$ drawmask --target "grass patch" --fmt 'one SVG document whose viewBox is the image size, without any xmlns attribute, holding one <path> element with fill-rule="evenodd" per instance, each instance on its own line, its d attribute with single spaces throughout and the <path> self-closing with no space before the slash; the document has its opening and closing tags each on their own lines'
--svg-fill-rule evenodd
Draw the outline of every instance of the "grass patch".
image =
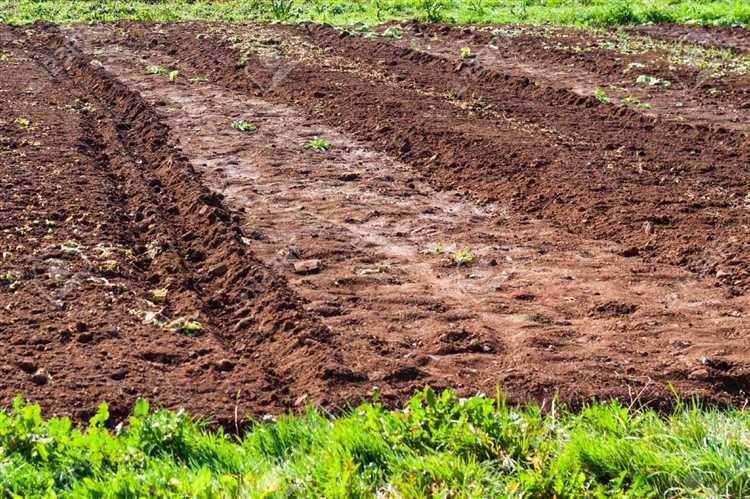
<svg viewBox="0 0 750 499">
<path fill-rule="evenodd" d="M 439 394 L 427 388 L 415 395 L 401 411 L 386 411 L 374 400 L 334 418 L 310 407 L 302 413 L 253 422 L 242 438 L 208 430 L 206 424 L 179 411 L 151 410 L 145 401 L 139 401 L 127 423 L 110 432 L 105 426 L 109 414 L 105 403 L 87 425 L 75 428 L 67 418 L 43 418 L 39 407 L 16 399 L 13 407 L 0 412 L 0 488 L 8 496 L 39 496 L 54 493 L 59 497 L 372 497 L 602 497 L 689 496 L 740 497 L 750 494 L 750 410 L 731 409 L 723 411 L 679 403 L 673 414 L 661 415 L 647 409 L 625 407 L 617 403 L 592 403 L 576 413 L 555 405 L 544 413 L 534 405 L 522 408 L 507 405 L 501 396 L 459 399 L 450 390 Z"/>
<path fill-rule="evenodd" d="M 300 21 L 328 22 L 333 24 L 378 23 L 390 20 L 417 19 L 432 22 L 482 23 L 533 23 L 618 25 L 663 22 L 750 25 L 750 4 L 742 0 L 361 0 L 355 1 L 333 0 L 167 0 L 156 2 L 144 0 L 123 2 L 119 1 L 69 0 L 0 0 L 0 22 L 14 24 L 23 24 L 39 20 L 58 21 L 91 21 L 96 22 L 130 19 L 148 21 L 171 21 L 200 19 L 230 21 L 256 20 L 293 22 Z"/>
</svg>

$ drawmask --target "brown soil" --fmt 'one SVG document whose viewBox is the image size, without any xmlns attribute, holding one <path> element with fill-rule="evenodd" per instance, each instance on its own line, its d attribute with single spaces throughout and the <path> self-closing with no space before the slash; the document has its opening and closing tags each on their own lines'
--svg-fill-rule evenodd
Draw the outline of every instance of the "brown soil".
<svg viewBox="0 0 750 499">
<path fill-rule="evenodd" d="M 745 292 L 750 283 L 746 253 L 748 141 L 741 126 L 699 125 L 713 110 L 682 117 L 600 104 L 568 78 L 546 78 L 519 57 L 459 57 L 468 33 L 448 31 L 428 46 L 412 47 L 410 37 L 444 29 L 414 24 L 402 40 L 345 36 L 330 28 L 191 23 L 167 25 L 122 24 L 59 27 L 39 24 L 28 30 L 2 28 L 2 105 L 0 112 L 1 175 L 6 189 L 0 208 L 4 236 L 0 272 L 15 277 L 0 284 L 1 328 L 8 337 L 1 393 L 5 404 L 17 391 L 57 412 L 84 418 L 106 399 L 120 418 L 139 396 L 215 418 L 231 430 L 237 414 L 275 412 L 313 401 L 332 408 L 368 395 L 377 387 L 386 403 L 397 403 L 422 384 L 456 388 L 463 394 L 504 389 L 514 401 L 549 398 L 556 392 L 572 403 L 596 395 L 670 404 L 670 382 L 682 393 L 722 403 L 742 403 L 750 384 Z M 156 321 L 181 317 L 200 322 L 205 329 L 188 336 Z M 302 146 L 313 137 L 324 137 L 332 148 L 318 152 Z M 180 71 L 172 78 L 146 73 L 147 65 Z M 475 260 L 458 263 L 454 252 L 469 247 Z M 242 118 L 258 128 L 244 133 L 230 126 Z M 152 296 L 156 289 L 169 289 L 165 299 Z M 475 40 L 477 52 L 492 40 Z"/>
<path fill-rule="evenodd" d="M 750 52 L 750 30 L 744 27 L 732 26 L 686 25 L 664 23 L 653 25 L 630 27 L 628 31 L 644 34 L 662 40 L 704 45 L 711 48 L 728 49 L 738 53 Z"/>
</svg>

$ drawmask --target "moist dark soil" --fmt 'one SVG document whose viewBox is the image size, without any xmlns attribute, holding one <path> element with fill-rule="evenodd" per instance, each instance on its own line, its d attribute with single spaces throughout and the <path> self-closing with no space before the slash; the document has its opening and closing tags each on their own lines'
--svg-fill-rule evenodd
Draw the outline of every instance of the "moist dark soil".
<svg viewBox="0 0 750 499">
<path fill-rule="evenodd" d="M 513 401 L 561 399 L 574 404 L 596 395 L 670 406 L 672 390 L 722 404 L 745 402 L 750 356 L 747 327 L 749 143 L 743 124 L 722 114 L 723 106 L 734 106 L 745 79 L 715 105 L 701 101 L 678 112 L 602 103 L 591 94 L 593 73 L 615 86 L 627 60 L 606 52 L 565 58 L 535 35 L 504 40 L 496 33 L 411 23 L 400 39 L 359 36 L 329 27 L 207 23 L 145 24 L 127 22 L 92 26 L 33 25 L 25 30 L 1 27 L 0 175 L 6 190 L 1 200 L 0 329 L 7 339 L 0 394 L 6 404 L 17 392 L 55 412 L 84 420 L 105 399 L 118 421 L 139 397 L 212 418 L 230 430 L 238 428 L 243 415 L 285 411 L 312 402 L 334 409 L 378 393 L 385 404 L 396 405 L 422 385 L 456 388 L 462 395 L 503 389 Z M 638 94 L 666 104 L 688 96 L 693 74 L 686 66 L 662 74 L 677 82 L 669 91 Z M 244 133 L 231 126 L 239 119 L 256 125 Z M 317 136 L 329 142 L 323 151 L 308 147 Z"/>
</svg>

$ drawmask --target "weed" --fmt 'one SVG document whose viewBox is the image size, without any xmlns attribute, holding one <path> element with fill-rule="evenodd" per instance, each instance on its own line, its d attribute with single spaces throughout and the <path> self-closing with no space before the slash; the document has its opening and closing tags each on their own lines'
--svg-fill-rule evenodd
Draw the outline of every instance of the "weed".
<svg viewBox="0 0 750 499">
<path fill-rule="evenodd" d="M 529 5 L 532 0 L 520 0 L 512 2 L 510 11 L 512 16 L 522 21 L 527 20 L 529 16 L 528 9 Z"/>
<path fill-rule="evenodd" d="M 474 253 L 472 249 L 468 247 L 457 249 L 454 253 L 454 259 L 456 263 L 460 266 L 461 265 L 469 264 L 474 262 L 476 258 Z"/>
<path fill-rule="evenodd" d="M 15 288 L 19 280 L 19 276 L 13 272 L 9 271 L 4 273 L 0 274 L 0 284 L 6 285 L 11 289 Z"/>
<path fill-rule="evenodd" d="M 168 289 L 164 288 L 153 289 L 149 290 L 148 294 L 154 301 L 161 302 L 165 300 L 168 294 Z"/>
<path fill-rule="evenodd" d="M 671 86 L 671 82 L 667 80 L 657 78 L 646 74 L 642 74 L 636 79 L 636 83 L 644 83 L 653 86 L 657 86 L 667 87 Z"/>
<path fill-rule="evenodd" d="M 467 59 L 471 57 L 472 53 L 470 48 L 468 47 L 463 47 L 462 49 L 461 47 L 460 55 L 462 59 Z"/>
<path fill-rule="evenodd" d="M 304 145 L 305 148 L 311 149 L 322 152 L 326 151 L 330 148 L 330 144 L 325 140 L 321 138 L 315 137 L 315 138 L 307 141 Z"/>
<path fill-rule="evenodd" d="M 173 70 L 168 73 L 168 78 L 170 82 L 175 82 L 177 79 L 179 75 L 179 71 L 177 70 Z"/>
<path fill-rule="evenodd" d="M 400 38 L 402 37 L 402 33 L 400 29 L 394 26 L 391 26 L 384 30 L 381 35 L 382 37 L 391 38 Z"/>
<path fill-rule="evenodd" d="M 600 88 L 596 88 L 595 91 L 595 96 L 596 98 L 600 103 L 607 104 L 611 102 L 611 100 L 604 89 Z"/>
<path fill-rule="evenodd" d="M 147 74 L 162 75 L 166 75 L 170 74 L 168 69 L 161 66 L 146 66 L 145 70 Z"/>
<path fill-rule="evenodd" d="M 423 250 L 422 251 L 423 254 L 430 254 L 434 255 L 441 254 L 445 253 L 446 250 L 444 246 L 440 244 L 430 244 Z"/>
<path fill-rule="evenodd" d="M 417 0 L 415 5 L 419 13 L 419 18 L 425 22 L 436 23 L 442 22 L 446 20 L 444 15 L 445 3 L 443 0 Z"/>
<path fill-rule="evenodd" d="M 289 19 L 292 17 L 293 13 L 294 0 L 270 0 L 269 6 L 271 17 L 277 21 L 284 21 Z"/>
<path fill-rule="evenodd" d="M 256 125 L 250 122 L 243 120 L 237 120 L 231 123 L 232 128 L 242 132 L 253 132 L 257 130 Z"/>
<path fill-rule="evenodd" d="M 202 76 L 198 76 L 191 78 L 188 80 L 192 83 L 203 83 L 207 81 L 206 77 Z"/>
<path fill-rule="evenodd" d="M 639 99 L 632 96 L 628 96 L 622 99 L 623 103 L 634 105 L 640 108 L 645 109 L 650 109 L 654 106 L 649 103 L 640 101 Z"/>
<path fill-rule="evenodd" d="M 14 123 L 18 126 L 22 128 L 27 131 L 29 131 L 33 130 L 33 128 L 29 119 L 20 117 L 14 120 Z"/>
<path fill-rule="evenodd" d="M 248 58 L 247 55 L 241 55 L 238 61 L 235 65 L 237 69 L 243 68 L 247 66 L 248 62 Z"/>
<path fill-rule="evenodd" d="M 114 273 L 114 272 L 118 272 L 120 267 L 119 263 L 115 260 L 107 260 L 103 262 L 102 263 L 102 269 L 107 272 Z"/>
<path fill-rule="evenodd" d="M 179 318 L 169 323 L 169 328 L 176 332 L 189 336 L 193 336 L 203 331 L 204 327 L 198 322 L 186 319 L 187 318 Z"/>
</svg>

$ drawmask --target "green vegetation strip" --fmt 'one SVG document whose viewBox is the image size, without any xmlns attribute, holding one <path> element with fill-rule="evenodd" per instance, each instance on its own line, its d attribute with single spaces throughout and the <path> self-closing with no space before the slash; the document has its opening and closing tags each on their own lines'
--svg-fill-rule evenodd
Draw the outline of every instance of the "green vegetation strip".
<svg viewBox="0 0 750 499">
<path fill-rule="evenodd" d="M 13 407 L 0 413 L 0 491 L 7 497 L 416 497 L 654 497 L 673 496 L 744 497 L 750 494 L 750 410 L 717 410 L 679 402 L 671 415 L 613 403 L 593 403 L 575 412 L 553 404 L 545 409 L 509 406 L 500 396 L 459 399 L 450 390 L 439 394 L 426 387 L 400 411 L 386 411 L 376 402 L 363 404 L 336 418 L 311 408 L 296 416 L 268 417 L 252 424 L 242 438 L 215 431 L 182 412 L 151 411 L 146 401 L 139 401 L 127 424 L 107 430 L 108 409 L 104 403 L 86 427 L 74 427 L 67 418 L 43 419 L 39 406 L 16 400 Z"/>
<path fill-rule="evenodd" d="M 750 25 L 750 3 L 745 0 L 357 0 L 219 0 L 109 1 L 75 0 L 0 0 L 0 21 L 13 24 L 22 24 L 40 20 L 63 22 L 70 21 L 112 21 L 118 19 L 130 19 L 148 21 L 168 21 L 201 19 L 231 21 L 252 20 L 301 21 L 329 22 L 334 24 L 373 23 L 402 19 L 418 19 L 430 22 L 483 23 L 508 23 L 601 24 L 612 25 L 663 22 Z"/>
</svg>

